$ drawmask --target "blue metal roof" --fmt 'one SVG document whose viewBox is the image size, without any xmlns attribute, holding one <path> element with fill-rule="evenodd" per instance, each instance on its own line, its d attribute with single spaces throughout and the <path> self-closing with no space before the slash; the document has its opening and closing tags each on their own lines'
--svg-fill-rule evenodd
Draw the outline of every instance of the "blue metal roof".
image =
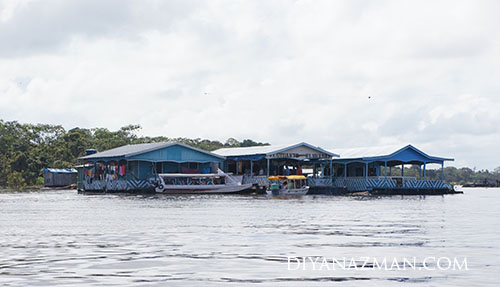
<svg viewBox="0 0 500 287">
<path fill-rule="evenodd" d="M 336 152 L 339 152 L 341 157 L 333 161 L 345 163 L 348 162 L 373 162 L 378 161 L 382 162 L 386 161 L 402 162 L 409 163 L 413 162 L 430 163 L 441 163 L 445 161 L 453 161 L 455 159 L 431 156 L 418 149 L 409 143 L 408 145 L 402 147 L 398 146 L 375 147 L 367 148 L 336 149 Z"/>
<path fill-rule="evenodd" d="M 43 170 L 42 173 L 50 172 L 53 173 L 77 173 L 77 170 L 75 169 L 59 169 L 51 168 L 47 168 Z"/>
</svg>

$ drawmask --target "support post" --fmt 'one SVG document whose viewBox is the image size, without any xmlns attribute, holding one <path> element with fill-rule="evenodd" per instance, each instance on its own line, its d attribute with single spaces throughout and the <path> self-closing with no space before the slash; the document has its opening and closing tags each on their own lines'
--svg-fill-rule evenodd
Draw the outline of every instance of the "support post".
<svg viewBox="0 0 500 287">
<path fill-rule="evenodd" d="M 344 163 L 344 179 L 346 179 L 347 175 L 347 163 Z"/>
<path fill-rule="evenodd" d="M 333 161 L 334 160 L 330 159 L 330 180 L 334 179 L 333 178 Z"/>
<path fill-rule="evenodd" d="M 444 180 L 444 160 L 441 165 L 441 180 L 445 181 Z"/>
<path fill-rule="evenodd" d="M 405 168 L 404 163 L 402 163 L 402 177 L 404 177 L 404 170 Z"/>
<path fill-rule="evenodd" d="M 426 179 L 426 164 L 424 161 L 424 166 L 423 175 L 425 181 Z"/>
<path fill-rule="evenodd" d="M 250 172 L 252 178 L 253 176 L 253 162 L 254 161 L 250 160 Z"/>
<path fill-rule="evenodd" d="M 384 173 L 386 179 L 387 177 L 387 161 L 385 161 L 384 164 L 385 168 L 384 169 Z"/>
<path fill-rule="evenodd" d="M 269 177 L 270 173 L 270 160 L 271 159 L 267 158 L 267 177 Z"/>
<path fill-rule="evenodd" d="M 365 165 L 365 179 L 367 179 L 368 175 L 368 162 L 366 162 Z"/>
<path fill-rule="evenodd" d="M 141 162 L 137 161 L 137 178 L 140 179 L 140 163 Z"/>
</svg>

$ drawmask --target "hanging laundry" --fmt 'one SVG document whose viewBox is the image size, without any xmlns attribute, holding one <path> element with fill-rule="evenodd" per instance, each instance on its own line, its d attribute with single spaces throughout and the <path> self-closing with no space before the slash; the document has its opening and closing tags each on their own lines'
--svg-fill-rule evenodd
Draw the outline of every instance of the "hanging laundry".
<svg viewBox="0 0 500 287">
<path fill-rule="evenodd" d="M 126 173 L 126 165 L 121 165 L 119 168 L 119 174 L 120 176 L 124 176 Z"/>
</svg>

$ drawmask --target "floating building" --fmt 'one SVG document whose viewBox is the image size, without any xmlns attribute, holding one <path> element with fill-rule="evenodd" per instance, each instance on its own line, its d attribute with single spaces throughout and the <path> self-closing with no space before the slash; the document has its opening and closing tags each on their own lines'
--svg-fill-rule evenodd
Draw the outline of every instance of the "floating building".
<svg viewBox="0 0 500 287">
<path fill-rule="evenodd" d="M 455 159 L 431 156 L 418 149 L 409 143 L 408 145 L 402 146 L 389 146 L 362 148 L 336 149 L 341 156 L 334 160 L 334 167 L 336 175 L 333 185 L 336 187 L 344 187 L 350 191 L 373 191 L 393 193 L 400 191 L 421 193 L 446 191 L 450 189 L 450 186 L 444 183 L 444 165 L 445 161 L 452 161 Z M 427 178 L 427 166 L 431 164 L 440 165 L 440 179 L 431 180 Z M 419 167 L 417 175 L 405 175 L 405 167 L 410 165 Z M 394 175 L 392 171 L 394 167 L 400 167 L 401 175 Z"/>
<path fill-rule="evenodd" d="M 157 174 L 164 173 L 212 173 L 216 172 L 218 168 L 222 167 L 225 159 L 224 157 L 180 143 L 163 142 L 121 146 L 110 150 L 87 155 L 78 159 L 84 163 L 78 170 L 79 174 L 78 189 L 84 191 L 154 191 L 154 183 L 157 181 Z"/>
<path fill-rule="evenodd" d="M 212 152 L 226 158 L 225 165 L 225 170 L 236 175 L 241 175 L 243 183 L 253 183 L 263 186 L 267 185 L 267 178 L 272 175 L 280 175 L 303 174 L 302 167 L 304 166 L 313 167 L 313 175 L 321 174 L 325 177 L 333 178 L 332 168 L 333 162 L 333 158 L 338 157 L 338 155 L 307 143 L 303 142 L 297 144 L 285 145 L 276 145 L 247 147 L 223 148 Z"/>
<path fill-rule="evenodd" d="M 77 169 L 61 169 L 51 168 L 47 168 L 42 171 L 44 182 L 44 187 L 59 187 L 68 186 L 77 183 Z"/>
<path fill-rule="evenodd" d="M 366 191 L 394 194 L 416 193 L 421 194 L 443 193 L 450 190 L 450 186 L 444 183 L 444 161 L 454 161 L 450 158 L 431 156 L 411 145 L 327 150 L 304 142 L 295 144 L 228 148 L 224 148 L 209 152 L 178 143 L 162 142 L 122 146 L 107 151 L 89 154 L 79 159 L 83 163 L 79 169 L 78 184 L 79 190 L 92 191 L 153 191 L 159 174 L 206 174 L 215 173 L 219 169 L 231 174 L 242 184 L 253 184 L 255 188 L 268 186 L 268 176 L 287 175 L 306 175 L 312 191 L 326 190 L 330 193 Z M 429 164 L 441 165 L 441 179 L 428 179 L 427 168 Z M 405 174 L 405 166 L 413 165 L 412 174 Z M 397 174 L 393 173 L 394 167 L 400 167 Z M 415 176 L 415 166 L 419 168 Z"/>
<path fill-rule="evenodd" d="M 286 175 L 290 170 L 294 174 L 301 174 L 305 167 L 312 171 L 308 176 L 308 182 L 312 189 L 328 189 L 333 192 L 376 191 L 380 193 L 412 193 L 438 193 L 450 190 L 450 186 L 444 183 L 444 161 L 452 161 L 454 159 L 431 156 L 411 145 L 342 149 L 332 149 L 334 153 L 306 143 L 301 143 L 294 145 L 252 147 L 240 148 L 224 148 L 213 152 L 226 157 L 225 168 L 231 172 L 243 174 L 242 179 L 243 183 L 252 183 L 265 186 L 269 175 Z M 429 180 L 426 176 L 426 167 L 430 164 L 439 164 L 441 168 L 441 180 Z M 419 177 L 405 175 L 405 165 L 419 166 Z M 402 175 L 392 175 L 392 168 L 401 166 Z M 265 173 L 255 171 L 263 169 Z"/>
</svg>

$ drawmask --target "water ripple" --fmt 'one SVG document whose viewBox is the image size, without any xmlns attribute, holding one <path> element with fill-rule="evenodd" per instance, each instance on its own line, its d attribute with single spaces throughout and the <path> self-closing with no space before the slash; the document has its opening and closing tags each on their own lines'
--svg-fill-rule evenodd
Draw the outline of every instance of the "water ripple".
<svg viewBox="0 0 500 287">
<path fill-rule="evenodd" d="M 292 286 L 315 285 L 327 286 L 331 283 L 353 286 L 395 286 L 402 283 L 414 286 L 443 285 L 498 285 L 497 275 L 500 270 L 500 213 L 497 207 L 500 200 L 500 193 L 489 190 L 477 190 L 460 196 L 352 197 L 315 196 L 277 200 L 261 196 L 230 196 L 212 195 L 190 196 L 152 195 L 83 195 L 70 191 L 58 191 L 15 193 L 0 193 L 0 285 L 11 286 L 41 285 L 132 286 L 175 284 L 189 286 L 195 285 L 216 286 L 225 285 Z M 417 267 L 423 267 L 422 258 L 429 256 L 467 256 L 471 270 L 467 272 L 442 271 L 344 270 L 289 270 L 289 257 L 308 257 L 325 257 L 330 264 L 333 257 L 418 257 Z M 354 260 L 354 266 L 374 267 L 359 260 Z"/>
</svg>

